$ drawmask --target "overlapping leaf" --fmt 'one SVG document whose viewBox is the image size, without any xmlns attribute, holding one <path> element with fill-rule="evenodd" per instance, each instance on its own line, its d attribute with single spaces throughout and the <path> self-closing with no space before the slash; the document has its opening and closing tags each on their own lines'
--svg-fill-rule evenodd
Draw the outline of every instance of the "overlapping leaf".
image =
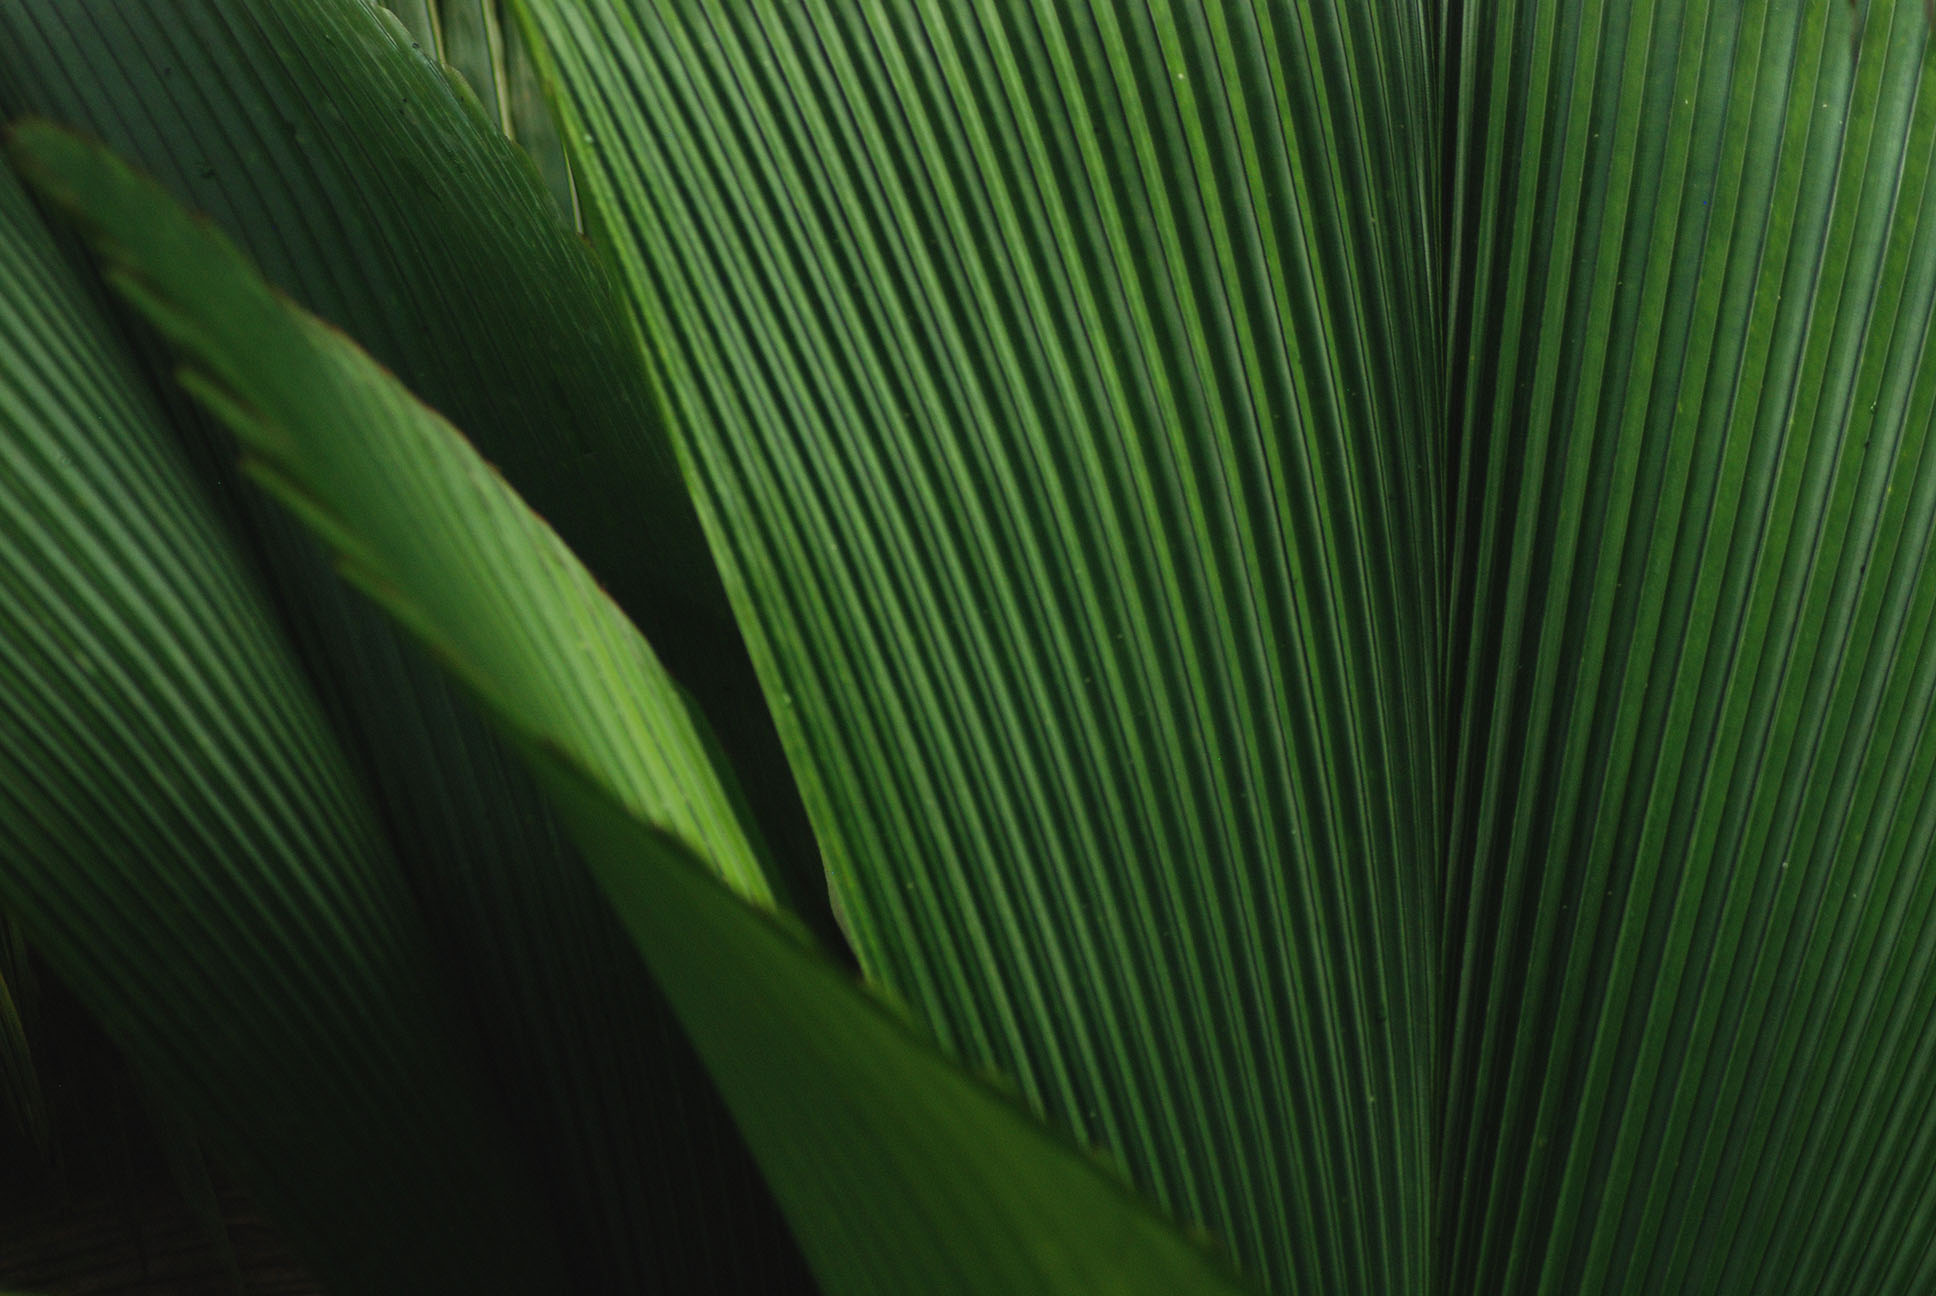
<svg viewBox="0 0 1936 1296">
<path fill-rule="evenodd" d="M 235 251 L 104 154 L 45 129 L 21 137 L 35 175 L 92 225 L 118 285 L 190 356 L 189 383 L 260 456 L 253 471 L 335 548 L 346 574 L 390 609 L 480 696 L 560 796 L 603 882 L 723 1087 L 830 1291 L 867 1293 L 1092 1291 L 1173 1296 L 1234 1291 L 1194 1247 L 1103 1173 L 917 1039 L 791 931 L 720 886 L 708 868 L 743 888 L 756 874 L 756 852 L 681 694 L 638 634 L 559 541 L 454 431 L 339 335 L 273 296 Z"/>
<path fill-rule="evenodd" d="M 958 1055 L 1013 1076 L 1034 1108 L 1120 1159 L 1135 1182 L 1226 1237 L 1242 1263 L 1279 1290 L 1416 1291 L 1425 1284 L 1438 790 L 1437 381 L 1431 13 L 1425 3 L 874 3 L 524 0 L 587 204 L 625 269 L 710 532 L 792 753 L 867 973 L 903 996 Z"/>
<path fill-rule="evenodd" d="M 576 206 L 562 144 L 538 84 L 535 69 L 518 27 L 508 19 L 502 0 L 441 0 L 434 10 L 437 47 L 446 63 L 461 75 L 476 94 L 487 114 L 531 157 L 562 212 L 575 212 Z M 404 0 L 385 5 L 408 20 L 414 7 Z"/>
<path fill-rule="evenodd" d="M 864 965 L 962 1057 L 1013 1076 L 1030 1106 L 1109 1153 L 1177 1214 L 1211 1223 L 1273 1290 L 1324 1292 L 1923 1292 L 1936 1280 L 1936 1044 L 1922 1024 L 1936 1005 L 1936 685 L 1934 221 L 1928 19 L 1921 0 L 1168 3 L 882 0 L 517 0 L 575 149 L 591 223 L 618 258 L 708 532 L 808 796 Z M 824 1275 L 840 1290 L 1103 1290 L 1119 1273 L 1084 1208 L 1116 1220 L 1159 1291 L 1188 1254 L 1044 1146 L 696 871 L 697 834 L 640 788 L 706 763 L 692 741 L 643 785 L 584 779 L 601 761 L 556 732 L 583 709 L 511 710 L 608 885 L 718 1074 Z M 345 475 L 319 510 L 369 581 L 479 685 L 603 686 L 500 634 L 472 641 L 496 586 L 378 569 L 418 543 L 412 502 Z M 380 311 L 370 344 L 525 481 L 494 412 L 437 360 L 467 329 L 389 355 Z M 478 79 L 503 126 L 507 59 L 493 3 L 400 4 Z M 245 365 L 221 374 L 255 431 L 322 415 Z M 349 58 L 318 104 L 402 83 L 363 69 Z M 422 412 L 355 379 L 379 425 L 415 426 Z M 288 349 L 369 376 L 313 329 Z M 603 575 L 604 547 L 528 484 Z M 109 30 L 173 37 L 82 3 Z"/>
<path fill-rule="evenodd" d="M 197 0 L 26 0 L 0 6 L 0 104 L 81 125 L 154 171 L 178 194 L 219 218 L 289 292 L 349 332 L 474 434 L 509 475 L 554 517 L 616 596 L 655 631 L 710 696 L 753 703 L 722 709 L 736 753 L 770 751 L 763 773 L 782 763 L 649 397 L 645 375 L 612 289 L 519 155 L 442 71 L 362 0 Z M 330 572 L 308 539 L 239 480 L 228 435 L 204 430 L 190 442 L 261 568 L 299 652 L 378 806 L 487 1043 L 492 1071 L 588 1289 L 788 1287 L 802 1276 L 770 1203 L 760 1224 L 758 1177 L 649 980 L 530 782 L 438 674 Z M 824 888 L 809 850 L 794 852 L 811 915 Z M 704 1222 L 718 1212 L 742 1219 L 741 1238 L 729 1241 Z M 790 785 L 775 779 L 765 805 L 792 805 Z"/>
<path fill-rule="evenodd" d="M 323 1272 L 349 1290 L 398 1293 L 550 1291 L 559 1270 L 545 1215 L 503 1149 L 508 1136 L 482 1091 L 411 896 L 319 711 L 146 393 L 10 173 L 0 173 L 0 902 L 152 1081 L 196 1117 Z"/>
</svg>

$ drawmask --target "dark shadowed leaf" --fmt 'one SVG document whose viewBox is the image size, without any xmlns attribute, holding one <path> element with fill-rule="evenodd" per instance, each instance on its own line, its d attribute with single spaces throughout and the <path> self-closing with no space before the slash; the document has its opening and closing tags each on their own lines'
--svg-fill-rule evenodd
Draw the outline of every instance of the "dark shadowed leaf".
<svg viewBox="0 0 1936 1296">
<path fill-rule="evenodd" d="M 0 912 L 0 1106 L 4 1108 L 10 1132 L 37 1155 L 45 1156 L 50 1149 L 51 1135 L 43 1092 L 33 1055 L 28 1022 L 32 1018 L 35 983 L 28 952 L 14 919 Z"/>
<path fill-rule="evenodd" d="M 195 1118 L 323 1272 L 348 1291 L 527 1293 L 558 1289 L 547 1220 L 503 1150 L 508 1139 L 472 1068 L 412 898 L 313 699 L 131 366 L 9 172 L 0 172 L 0 902 L 152 1083 Z"/>
<path fill-rule="evenodd" d="M 226 227 L 287 291 L 353 335 L 468 431 L 580 549 L 606 586 L 729 706 L 735 751 L 769 751 L 761 771 L 784 767 L 651 401 L 645 373 L 613 290 L 516 151 L 421 50 L 359 0 L 132 0 L 25 0 L 0 6 L 0 102 L 81 126 L 124 151 Z M 239 479 L 228 434 L 190 428 L 192 446 L 255 558 L 321 698 L 360 771 L 467 998 L 524 1152 L 548 1190 L 584 1287 L 730 1290 L 798 1282 L 776 1212 L 755 1225 L 762 1189 L 722 1110 L 637 959 L 530 780 L 439 675 L 331 572 L 310 541 Z M 786 837 L 809 915 L 826 913 L 816 856 L 798 831 Z M 720 1211 L 741 1217 L 745 1231 L 728 1239 L 704 1222 Z M 783 777 L 766 806 L 794 803 Z"/>
<path fill-rule="evenodd" d="M 1109 1176 L 925 1044 L 771 912 L 755 907 L 757 853 L 684 698 L 644 641 L 555 536 L 453 430 L 333 330 L 276 298 L 233 249 L 101 151 L 42 128 L 16 141 L 35 174 L 90 224 L 116 284 L 189 356 L 188 383 L 260 457 L 253 472 L 334 547 L 345 574 L 385 606 L 476 692 L 558 795 L 603 884 L 714 1072 L 829 1291 L 889 1294 L 1091 1292 L 1180 1296 L 1236 1291 L 1199 1250 Z"/>
</svg>

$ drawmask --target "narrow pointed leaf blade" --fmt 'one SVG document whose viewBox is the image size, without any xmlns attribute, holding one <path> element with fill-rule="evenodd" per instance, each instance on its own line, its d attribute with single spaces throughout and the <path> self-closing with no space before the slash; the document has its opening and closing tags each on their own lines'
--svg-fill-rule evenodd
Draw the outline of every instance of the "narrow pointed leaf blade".
<svg viewBox="0 0 1936 1296">
<path fill-rule="evenodd" d="M 558 795 L 601 880 L 715 1073 L 828 1290 L 843 1293 L 1090 1291 L 1175 1296 L 1236 1290 L 1203 1253 L 1109 1176 L 923 1043 L 803 940 L 796 928 L 732 893 L 752 849 L 685 700 L 639 635 L 555 536 L 452 429 L 337 333 L 274 296 L 234 250 L 102 153 L 58 132 L 27 131 L 17 141 L 37 177 L 90 224 L 117 283 L 189 356 L 188 381 L 261 457 L 257 475 L 336 548 L 346 574 L 378 599 L 478 694 Z"/>
<path fill-rule="evenodd" d="M 688 683 L 726 706 L 728 748 L 755 773 L 785 770 L 612 285 L 512 147 L 422 47 L 362 0 L 25 0 L 0 6 L 0 107 L 47 115 L 101 137 L 221 223 L 287 292 L 352 335 L 468 431 L 517 485 L 549 513 L 613 594 L 650 628 Z M 556 1214 L 584 1289 L 739 1290 L 798 1283 L 800 1260 L 785 1263 L 785 1231 L 700 1067 L 541 795 L 456 690 L 332 571 L 309 537 L 240 477 L 233 440 L 182 401 L 176 415 L 208 483 L 250 549 L 341 740 L 358 765 L 486 1046 L 493 1079 Z M 830 934 L 823 881 L 788 781 L 762 781 L 785 824 L 794 902 Z M 727 1213 L 741 1221 L 732 1238 L 705 1223 Z M 647 1213 L 668 1222 L 654 1235 L 635 1227 Z M 654 1106 L 635 1101 L 640 1092 L 680 1096 Z"/>
<path fill-rule="evenodd" d="M 9 116 L 42 116 L 98 137 L 229 231 L 281 289 L 344 330 L 471 432 L 522 489 L 563 518 L 560 527 L 617 597 L 649 625 L 654 616 L 729 615 L 612 284 L 545 194 L 530 164 L 436 62 L 434 47 L 417 48 L 394 20 L 363 0 L 195 0 L 23 0 L 0 11 L 0 103 Z"/>
</svg>

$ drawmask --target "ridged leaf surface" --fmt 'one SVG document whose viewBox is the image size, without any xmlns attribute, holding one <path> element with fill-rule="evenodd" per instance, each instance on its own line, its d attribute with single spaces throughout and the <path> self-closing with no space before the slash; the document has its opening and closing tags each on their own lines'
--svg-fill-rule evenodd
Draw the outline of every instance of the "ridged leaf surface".
<svg viewBox="0 0 1936 1296">
<path fill-rule="evenodd" d="M 1125 1296 L 1215 1296 L 1237 1290 L 1201 1252 L 1096 1166 L 932 1049 L 759 902 L 756 846 L 684 697 L 641 637 L 563 545 L 454 430 L 338 334 L 274 296 L 233 249 L 103 153 L 44 129 L 22 135 L 20 147 L 48 188 L 87 219 L 120 287 L 187 355 L 187 383 L 258 455 L 250 470 L 333 548 L 345 573 L 415 633 L 477 696 L 559 797 L 601 880 L 720 1083 L 829 1291 L 840 1293 L 1120 1292 Z"/>
<path fill-rule="evenodd" d="M 1448 1075 L 1440 1184 L 1442 1289 L 1461 1293 L 1920 1293 L 1936 1278 L 1930 1010 L 1936 876 L 1936 689 L 1932 313 L 1936 308 L 1936 101 L 1924 4 L 1645 2 L 1469 5 L 1462 11 L 1453 296 L 1456 462 L 1451 698 L 1457 714 L 1447 905 Z"/>
<path fill-rule="evenodd" d="M 1434 343 L 1435 74 L 1424 3 L 961 4 L 530 0 L 521 4 L 552 80 L 584 200 L 627 275 L 709 532 L 794 761 L 863 965 L 965 1060 L 1011 1075 L 1036 1111 L 1120 1161 L 1132 1181 L 1226 1239 L 1239 1261 L 1279 1290 L 1418 1291 L 1426 1281 L 1438 821 L 1438 351 Z"/>
</svg>

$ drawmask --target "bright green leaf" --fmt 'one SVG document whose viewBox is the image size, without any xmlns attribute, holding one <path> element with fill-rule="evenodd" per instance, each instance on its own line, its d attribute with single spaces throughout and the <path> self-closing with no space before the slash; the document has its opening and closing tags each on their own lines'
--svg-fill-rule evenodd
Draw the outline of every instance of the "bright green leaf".
<svg viewBox="0 0 1936 1296">
<path fill-rule="evenodd" d="M 727 651 L 702 635 L 709 620 L 730 638 L 725 604 L 621 307 L 605 273 L 546 198 L 528 163 L 432 60 L 363 0 L 200 0 L 187 8 L 169 0 L 24 0 L 0 10 L 0 104 L 8 114 L 44 116 L 101 138 L 236 237 L 280 288 L 346 331 L 463 427 L 557 524 L 619 601 L 643 623 L 696 654 Z M 233 479 L 232 451 L 223 444 L 207 454 L 213 477 Z"/>
<path fill-rule="evenodd" d="M 597 768 L 630 813 L 681 838 L 746 902 L 771 911 L 774 898 L 753 824 L 719 773 L 700 720 L 637 630 L 542 520 L 521 505 L 489 529 L 454 507 L 433 513 L 441 491 L 517 499 L 467 443 L 466 476 L 446 481 L 414 462 L 445 450 L 433 437 L 396 433 L 432 417 L 398 382 L 337 332 L 272 291 L 233 245 L 98 147 L 56 128 L 33 124 L 15 131 L 12 156 L 43 194 L 75 215 L 109 263 L 110 280 L 194 364 L 182 380 L 243 441 L 245 466 L 332 548 L 339 569 L 413 631 L 450 670 L 504 714 L 515 732 L 544 736 Z M 319 429 L 355 428 L 356 440 L 341 430 L 326 441 Z"/>
<path fill-rule="evenodd" d="M 190 358 L 187 380 L 260 457 L 255 472 L 337 550 L 344 573 L 385 605 L 482 698 L 560 797 L 597 873 L 720 1083 L 823 1280 L 834 1292 L 913 1293 L 1105 1292 L 1170 1296 L 1235 1290 L 1200 1252 L 1112 1179 L 914 1037 L 790 928 L 732 895 L 709 871 L 751 891 L 756 857 L 684 700 L 646 644 L 559 541 L 453 430 L 335 332 L 272 295 L 234 250 L 104 154 L 55 131 L 21 133 L 16 148 L 47 189 L 84 216 L 122 289 Z"/>
</svg>

